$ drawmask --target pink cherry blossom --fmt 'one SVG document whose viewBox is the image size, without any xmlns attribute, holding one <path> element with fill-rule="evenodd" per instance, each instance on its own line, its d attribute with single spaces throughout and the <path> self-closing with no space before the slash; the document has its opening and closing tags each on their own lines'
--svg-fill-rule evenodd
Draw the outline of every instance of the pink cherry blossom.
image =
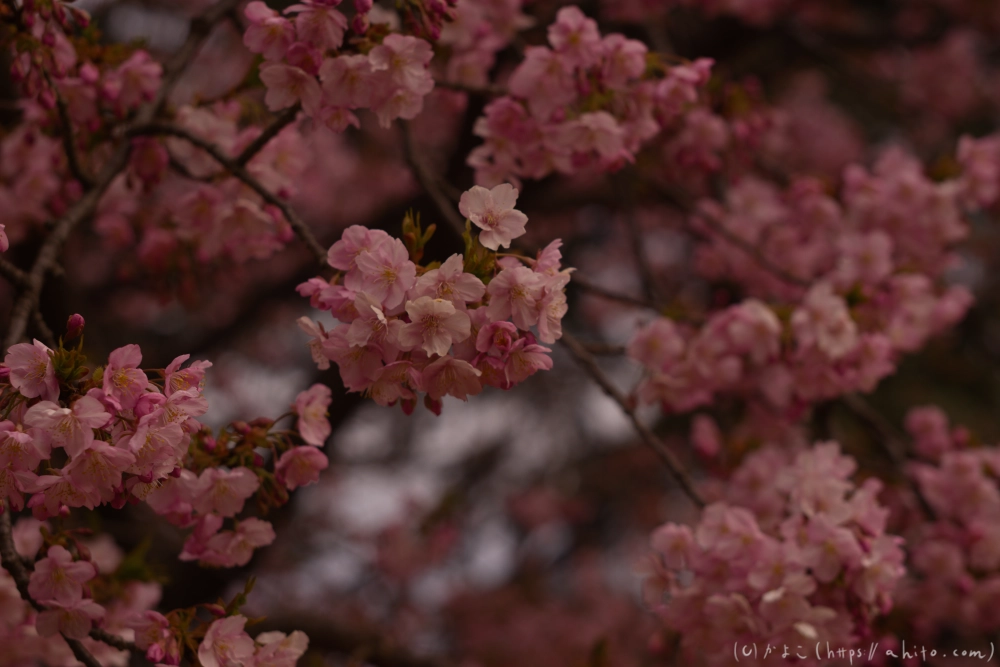
<svg viewBox="0 0 1000 667">
<path fill-rule="evenodd" d="M 54 601 L 70 603 L 80 599 L 83 593 L 83 584 L 95 577 L 97 573 L 92 563 L 85 561 L 75 561 L 70 553 L 63 547 L 57 545 L 49 548 L 45 557 L 37 562 L 29 580 L 29 592 L 34 599 L 45 602 Z"/>
<path fill-rule="evenodd" d="M 299 659 L 307 650 L 309 643 L 308 635 L 300 631 L 295 631 L 287 635 L 282 632 L 273 631 L 259 634 L 254 640 L 259 644 L 254 661 L 255 667 L 294 667 Z"/>
<path fill-rule="evenodd" d="M 276 61 L 281 59 L 295 40 L 295 29 L 291 23 L 276 12 L 270 9 L 262 2 L 256 0 L 247 4 L 244 13 L 250 23 L 243 37 L 244 44 L 253 52 L 262 54 L 269 61 Z"/>
<path fill-rule="evenodd" d="M 318 481 L 320 472 L 329 466 L 329 461 L 323 453 L 314 447 L 295 447 L 282 454 L 275 466 L 275 473 L 279 480 L 291 491 L 298 487 L 308 485 Z"/>
<path fill-rule="evenodd" d="M 60 389 L 49 354 L 51 350 L 37 340 L 31 344 L 25 343 L 13 345 L 8 351 L 3 365 L 10 370 L 10 384 L 27 398 L 41 397 L 43 400 L 52 401 L 58 400 Z"/>
<path fill-rule="evenodd" d="M 0 466 L 11 471 L 33 471 L 41 461 L 48 458 L 50 454 L 50 448 L 39 442 L 33 437 L 9 421 L 0 422 Z"/>
<path fill-rule="evenodd" d="M 440 267 L 427 271 L 417 279 L 411 294 L 411 298 L 428 296 L 433 298 L 450 300 L 457 309 L 464 309 L 467 303 L 473 303 L 481 300 L 485 294 L 486 288 L 478 278 L 464 271 L 463 257 L 455 253 L 447 259 Z"/>
<path fill-rule="evenodd" d="M 519 192 L 509 184 L 501 184 L 489 190 L 477 185 L 462 194 L 459 205 L 460 212 L 474 224 L 483 230 L 480 234 L 480 242 L 486 247 L 492 250 L 497 250 L 501 247 L 509 247 L 512 240 L 524 234 L 527 216 L 521 212 L 514 209 Z"/>
<path fill-rule="evenodd" d="M 578 7 L 570 6 L 559 10 L 555 22 L 548 28 L 548 40 L 554 49 L 575 66 L 585 68 L 593 64 L 600 54 L 600 43 L 601 39 L 595 20 L 586 17 Z"/>
<path fill-rule="evenodd" d="M 422 348 L 428 355 L 446 355 L 454 342 L 460 342 L 468 338 L 471 332 L 471 320 L 465 312 L 457 310 L 451 301 L 424 296 L 406 303 L 406 311 L 412 321 L 402 328 L 400 334 L 400 342 L 404 349 Z"/>
<path fill-rule="evenodd" d="M 193 508 L 201 514 L 213 513 L 223 517 L 233 517 L 241 511 L 246 500 L 256 492 L 260 485 L 260 479 L 247 467 L 238 467 L 228 471 L 218 468 L 210 468 L 202 472 L 199 478 L 192 504 Z"/>
<path fill-rule="evenodd" d="M 479 378 L 482 373 L 468 363 L 449 356 L 443 356 L 426 367 L 420 376 L 420 388 L 424 391 L 434 400 L 438 400 L 447 394 L 466 401 L 468 395 L 476 395 L 481 392 L 482 386 Z"/>
<path fill-rule="evenodd" d="M 261 81 L 267 86 L 267 93 L 265 102 L 271 111 L 280 110 L 291 106 L 296 103 L 301 103 L 304 111 L 310 116 L 318 113 L 321 105 L 322 93 L 319 84 L 313 76 L 297 67 L 281 64 L 272 64 L 261 69 L 260 74 Z"/>
<path fill-rule="evenodd" d="M 132 344 L 117 349 L 111 352 L 108 363 L 104 370 L 103 383 L 103 390 L 108 397 L 120 403 L 123 409 L 131 410 L 149 384 L 147 376 L 138 367 L 142 360 L 142 356 L 139 346 Z"/>
<path fill-rule="evenodd" d="M 84 396 L 77 400 L 71 408 L 62 408 L 50 401 L 42 401 L 34 405 L 25 413 L 24 423 L 37 429 L 38 438 L 52 446 L 64 448 L 71 457 L 75 456 L 85 447 L 94 440 L 94 429 L 101 428 L 112 418 L 100 402 L 91 396 Z"/>
<path fill-rule="evenodd" d="M 177 357 L 165 368 L 164 393 L 168 398 L 175 392 L 193 389 L 201 390 L 204 386 L 205 378 L 205 371 L 213 365 L 211 361 L 196 361 L 183 370 L 180 366 L 189 359 L 191 355 L 185 354 Z"/>
<path fill-rule="evenodd" d="M 324 60 L 319 71 L 319 77 L 322 82 L 323 98 L 326 104 L 354 109 L 370 106 L 373 98 L 373 85 L 376 81 L 370 59 L 365 55 L 344 55 Z"/>
<path fill-rule="evenodd" d="M 331 432 L 327 411 L 332 400 L 332 392 L 328 386 L 321 384 L 315 384 L 309 389 L 298 394 L 294 406 L 295 410 L 298 415 L 297 428 L 304 441 L 308 444 L 320 447 L 324 445 Z"/>
<path fill-rule="evenodd" d="M 112 446 L 102 440 L 93 440 L 78 453 L 64 469 L 67 476 L 78 488 L 92 490 L 98 493 L 104 502 L 109 502 L 115 497 L 115 489 L 121 485 L 122 474 L 136 461 L 136 456 L 130 451 Z"/>
<path fill-rule="evenodd" d="M 244 616 L 236 615 L 214 621 L 209 627 L 198 649 L 198 660 L 203 667 L 248 667 L 253 664 L 253 658 L 255 650 L 254 641 L 244 630 L 247 620 Z"/>
<path fill-rule="evenodd" d="M 292 5 L 284 11 L 289 14 L 297 14 L 295 21 L 297 37 L 323 51 L 339 49 L 342 43 L 344 34 L 347 28 L 347 20 L 345 16 L 331 6 L 326 6 L 322 4 L 311 3 Z"/>
<path fill-rule="evenodd" d="M 422 96 L 430 92 L 433 88 L 434 83 L 427 66 L 433 56 L 430 44 L 420 38 L 393 33 L 386 36 L 382 43 L 370 51 L 369 58 L 374 71 L 386 71 L 394 84 L 402 88 Z"/>
<path fill-rule="evenodd" d="M 38 634 L 42 637 L 50 637 L 61 634 L 67 638 L 80 640 L 87 638 L 95 622 L 101 620 L 105 615 L 105 609 L 90 599 L 77 599 L 67 602 L 51 601 L 47 604 L 50 608 L 39 613 L 35 621 Z"/>
<path fill-rule="evenodd" d="M 416 279 L 416 267 L 409 258 L 409 253 L 398 238 L 379 245 L 373 251 L 363 250 L 356 257 L 357 266 L 364 278 L 363 290 L 382 302 L 386 310 L 391 310 L 403 303 L 406 292 L 414 286 Z"/>
<path fill-rule="evenodd" d="M 538 302 L 542 297 L 544 279 L 529 268 L 521 266 L 517 268 L 506 268 L 490 281 L 487 290 L 490 300 L 486 310 L 493 321 L 500 321 L 511 317 L 515 325 L 522 330 L 528 330 L 539 321 Z"/>
</svg>

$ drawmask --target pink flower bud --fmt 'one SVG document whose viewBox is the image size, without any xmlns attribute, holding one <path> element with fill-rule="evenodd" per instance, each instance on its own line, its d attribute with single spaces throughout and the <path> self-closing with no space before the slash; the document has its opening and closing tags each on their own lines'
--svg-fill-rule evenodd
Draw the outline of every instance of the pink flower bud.
<svg viewBox="0 0 1000 667">
<path fill-rule="evenodd" d="M 69 317 L 67 322 L 65 340 L 72 340 L 79 337 L 83 332 L 85 324 L 84 318 L 79 314 L 74 314 Z"/>
<path fill-rule="evenodd" d="M 358 13 L 353 17 L 351 26 L 353 31 L 359 35 L 363 35 L 366 33 L 369 26 L 369 21 L 367 15 Z"/>
</svg>

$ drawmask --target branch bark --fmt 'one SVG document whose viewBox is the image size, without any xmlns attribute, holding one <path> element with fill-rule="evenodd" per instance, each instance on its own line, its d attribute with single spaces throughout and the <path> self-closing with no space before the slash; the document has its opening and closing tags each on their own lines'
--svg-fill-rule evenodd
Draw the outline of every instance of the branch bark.
<svg viewBox="0 0 1000 667">
<path fill-rule="evenodd" d="M 295 232 L 306 245 L 321 265 L 325 265 L 328 251 L 323 248 L 306 224 L 289 204 L 266 188 L 235 160 L 230 158 L 215 144 L 180 127 L 165 123 L 148 123 L 133 127 L 128 131 L 129 136 L 156 135 L 172 136 L 183 139 L 207 153 L 228 172 L 253 190 L 264 200 L 280 210 Z"/>
<path fill-rule="evenodd" d="M 593 355 L 573 336 L 565 331 L 559 342 L 565 346 L 583 369 L 619 406 L 625 413 L 644 442 L 652 448 L 666 466 L 684 493 L 700 510 L 707 504 L 696 490 L 690 477 L 679 460 L 647 426 L 638 417 L 630 401 L 614 384 L 601 369 Z"/>
</svg>

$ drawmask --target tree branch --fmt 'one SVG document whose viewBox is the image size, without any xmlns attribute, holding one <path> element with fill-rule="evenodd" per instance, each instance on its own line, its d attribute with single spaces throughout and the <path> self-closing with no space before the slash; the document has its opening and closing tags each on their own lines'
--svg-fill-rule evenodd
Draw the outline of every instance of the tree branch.
<svg viewBox="0 0 1000 667">
<path fill-rule="evenodd" d="M 16 551 L 12 535 L 12 522 L 9 510 L 5 508 L 0 517 L 0 561 L 5 569 L 10 573 L 22 598 L 36 610 L 40 612 L 46 610 L 30 596 L 28 590 L 30 574 L 22 559 Z M 94 658 L 79 640 L 69 638 L 62 636 L 78 661 L 82 663 L 87 667 L 102 667 L 101 663 Z"/>
<path fill-rule="evenodd" d="M 71 173 L 82 185 L 87 190 L 93 186 L 93 181 L 83 168 L 75 142 L 73 129 L 67 105 L 59 89 L 47 69 L 41 68 L 41 72 L 54 94 L 58 113 L 62 127 L 62 141 Z"/>
<path fill-rule="evenodd" d="M 600 368 L 592 354 L 570 334 L 564 331 L 559 342 L 567 348 L 587 374 L 616 402 L 629 418 L 642 440 L 653 449 L 666 466 L 687 497 L 700 509 L 705 507 L 705 501 L 695 489 L 692 481 L 681 463 L 676 457 L 637 416 L 628 398 L 617 388 Z"/>
<path fill-rule="evenodd" d="M 263 130 L 261 134 L 238 155 L 233 161 L 233 163 L 243 167 L 268 144 L 274 137 L 295 120 L 301 107 L 298 103 L 282 112 L 272 123 Z"/>
<path fill-rule="evenodd" d="M 460 239 L 465 234 L 465 220 L 459 213 L 450 199 L 439 185 L 437 180 L 417 154 L 414 138 L 408 121 L 400 121 L 400 126 L 403 137 L 403 145 L 405 158 L 413 174 L 423 189 L 431 198 L 445 220 Z"/>
<path fill-rule="evenodd" d="M 320 264 L 326 264 L 327 252 L 318 241 L 309 228 L 289 204 L 266 188 L 243 167 L 230 158 L 216 145 L 180 127 L 164 123 L 149 123 L 132 127 L 128 132 L 129 136 L 154 135 L 166 135 L 183 139 L 207 153 L 228 172 L 256 192 L 260 197 L 280 210 L 298 236 L 308 247 Z"/>
<path fill-rule="evenodd" d="M 904 472 L 905 477 L 927 517 L 932 520 L 936 519 L 936 512 L 923 494 L 916 480 L 906 474 L 904 469 L 908 458 L 907 447 L 904 435 L 884 416 L 859 395 L 851 393 L 843 395 L 840 400 L 851 412 L 869 425 L 876 433 L 876 444 L 896 468 Z"/>
</svg>

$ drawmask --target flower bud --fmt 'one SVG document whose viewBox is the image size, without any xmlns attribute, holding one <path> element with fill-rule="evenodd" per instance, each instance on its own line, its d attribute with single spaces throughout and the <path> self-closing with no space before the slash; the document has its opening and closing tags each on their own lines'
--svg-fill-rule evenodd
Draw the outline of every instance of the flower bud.
<svg viewBox="0 0 1000 667">
<path fill-rule="evenodd" d="M 81 314 L 73 314 L 67 320 L 65 339 L 67 341 L 78 338 L 84 331 L 85 321 Z"/>
</svg>

